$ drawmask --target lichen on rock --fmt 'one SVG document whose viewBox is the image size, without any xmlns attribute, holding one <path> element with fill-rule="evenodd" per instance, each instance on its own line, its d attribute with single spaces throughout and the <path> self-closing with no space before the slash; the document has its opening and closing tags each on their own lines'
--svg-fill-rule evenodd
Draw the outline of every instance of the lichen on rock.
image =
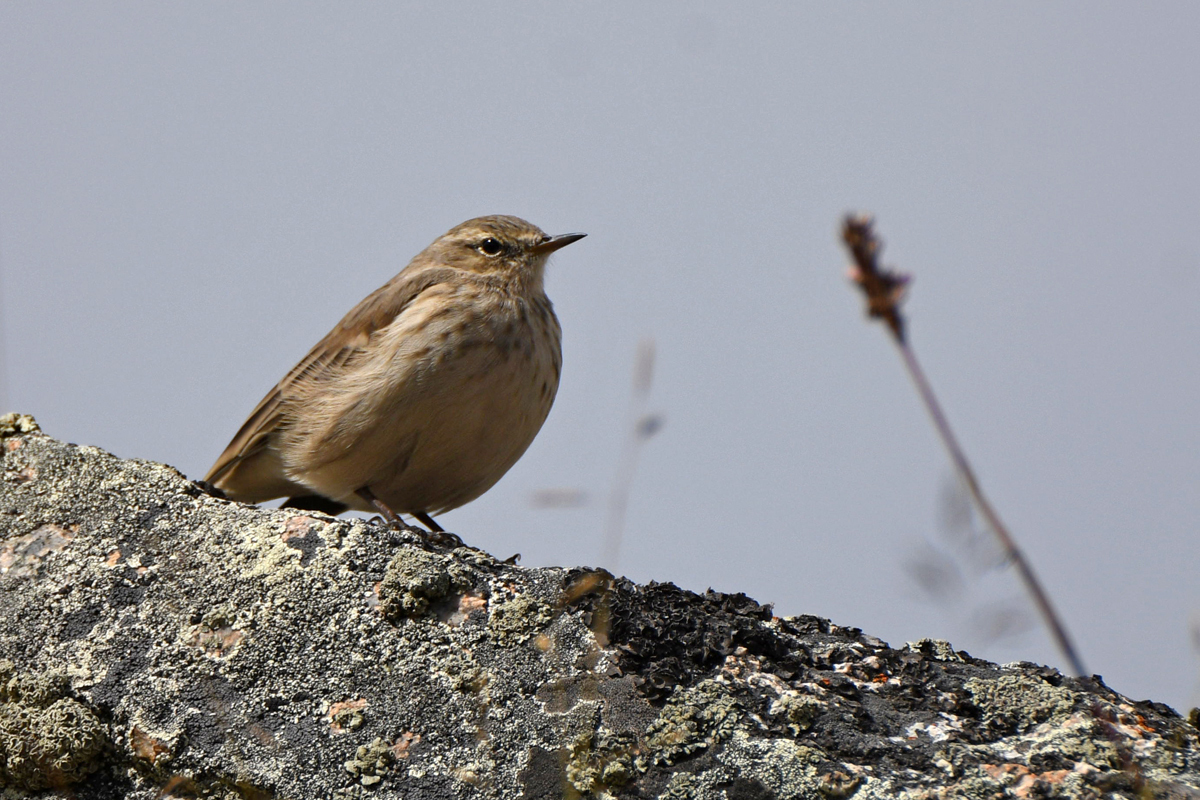
<svg viewBox="0 0 1200 800">
<path fill-rule="evenodd" d="M 1065 717 L 1073 708 L 1078 696 L 1060 686 L 1054 686 L 1044 680 L 1023 675 L 1005 675 L 995 679 L 973 678 L 965 682 L 964 687 L 970 695 L 973 703 L 981 710 L 981 719 L 984 725 L 1005 732 L 1023 731 L 1052 717 Z"/>
<path fill-rule="evenodd" d="M 498 600 L 490 604 L 488 627 L 494 640 L 499 644 L 523 644 L 544 628 L 555 616 L 553 609 L 546 603 L 527 595 L 519 595 L 514 597 Z"/>
<path fill-rule="evenodd" d="M 0 789 L 8 788 L 32 791 L 47 789 L 67 789 L 100 768 L 102 755 L 110 743 L 108 728 L 92 709 L 70 696 L 69 682 L 65 674 L 53 670 L 39 673 L 19 673 L 10 660 L 0 660 Z"/>
<path fill-rule="evenodd" d="M 11 412 L 0 415 L 0 439 L 23 434 L 40 433 L 40 428 L 35 419 L 29 415 Z"/>
<path fill-rule="evenodd" d="M 675 692 L 664 706 L 660 715 L 648 728 L 644 739 L 646 759 L 655 764 L 670 764 L 695 753 L 712 747 L 730 737 L 738 727 L 738 717 L 742 712 L 727 688 L 717 681 L 707 680 L 694 687 Z"/>
<path fill-rule="evenodd" d="M 216 798 L 584 798 L 892 798 L 1196 796 L 1200 789 L 1200 730 L 1164 705 L 1121 697 L 1096 678 L 1075 679 L 1033 664 L 997 666 L 931 639 L 899 648 L 816 616 L 782 617 L 743 594 L 692 593 L 668 583 L 638 585 L 600 570 L 516 567 L 466 546 L 451 550 L 383 524 L 245 506 L 212 496 L 168 466 L 116 459 L 95 448 L 63 444 L 39 432 L 31 418 L 0 419 L 0 596 L 0 784 L 6 792 L 67 791 L 81 800 L 150 800 L 168 796 Z"/>
<path fill-rule="evenodd" d="M 379 588 L 379 602 L 383 612 L 393 619 L 419 616 L 427 613 L 432 605 L 444 601 L 453 591 L 462 591 L 471 585 L 470 573 L 461 563 L 448 556 L 425 551 L 416 547 L 401 547 L 388 564 Z"/>
</svg>

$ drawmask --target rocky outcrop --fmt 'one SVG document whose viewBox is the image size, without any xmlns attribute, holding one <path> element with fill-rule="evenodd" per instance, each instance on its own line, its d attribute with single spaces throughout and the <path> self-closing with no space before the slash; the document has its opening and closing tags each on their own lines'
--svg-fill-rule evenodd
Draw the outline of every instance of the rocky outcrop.
<svg viewBox="0 0 1200 800">
<path fill-rule="evenodd" d="M 817 617 L 779 617 L 744 595 L 692 594 L 667 583 L 639 586 L 592 569 L 523 569 L 466 546 L 448 551 L 379 524 L 298 511 L 257 509 L 213 497 L 169 466 L 115 458 L 95 448 L 64 444 L 40 433 L 29 416 L 0 419 L 0 787 L 8 798 L 40 793 L 79 798 L 553 798 L 1200 797 L 1198 730 L 1164 705 L 1122 698 L 1095 679 L 1076 680 L 1032 664 L 996 666 L 929 639 L 899 648 Z"/>
</svg>

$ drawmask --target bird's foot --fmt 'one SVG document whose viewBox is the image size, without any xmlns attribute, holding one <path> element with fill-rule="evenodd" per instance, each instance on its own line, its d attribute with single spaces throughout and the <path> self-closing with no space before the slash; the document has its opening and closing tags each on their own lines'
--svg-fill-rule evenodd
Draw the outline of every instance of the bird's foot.
<svg viewBox="0 0 1200 800">
<path fill-rule="evenodd" d="M 377 498 L 366 486 L 356 493 L 377 509 L 386 521 L 395 529 L 399 531 L 414 533 L 431 544 L 448 549 L 453 549 L 463 546 L 461 538 L 454 534 L 445 531 L 427 514 L 423 512 L 417 512 L 412 515 L 428 527 L 428 531 L 417 526 L 408 524 L 385 503 Z"/>
<path fill-rule="evenodd" d="M 455 549 L 464 546 L 464 543 L 460 537 L 453 533 L 442 530 L 428 532 L 422 531 L 423 536 L 429 541 L 441 547 L 448 549 Z"/>
<path fill-rule="evenodd" d="M 417 520 L 426 526 L 430 530 L 428 535 L 429 540 L 442 546 L 452 549 L 463 546 L 461 538 L 454 534 L 447 532 L 428 514 L 424 512 L 414 512 L 413 515 Z"/>
<path fill-rule="evenodd" d="M 413 534 L 426 543 L 442 549 L 452 550 L 465 545 L 460 537 L 455 534 L 440 529 L 429 531 L 416 525 L 406 523 L 398 516 L 393 519 L 383 519 L 383 521 L 395 530 Z"/>
</svg>

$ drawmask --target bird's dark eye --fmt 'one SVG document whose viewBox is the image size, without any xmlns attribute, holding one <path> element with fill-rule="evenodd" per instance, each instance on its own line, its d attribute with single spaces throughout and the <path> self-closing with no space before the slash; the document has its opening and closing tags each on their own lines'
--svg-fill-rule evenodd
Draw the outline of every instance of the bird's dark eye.
<svg viewBox="0 0 1200 800">
<path fill-rule="evenodd" d="M 499 254 L 503 250 L 501 243 L 494 238 L 489 237 L 483 240 L 478 246 L 479 251 L 488 256 L 494 256 Z"/>
</svg>

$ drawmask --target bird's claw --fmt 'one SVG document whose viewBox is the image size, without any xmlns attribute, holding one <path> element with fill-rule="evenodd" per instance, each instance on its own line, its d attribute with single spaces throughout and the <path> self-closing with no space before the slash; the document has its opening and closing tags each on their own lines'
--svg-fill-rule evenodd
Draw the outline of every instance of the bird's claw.
<svg viewBox="0 0 1200 800">
<path fill-rule="evenodd" d="M 453 533 L 442 531 L 430 531 L 432 532 L 421 531 L 422 536 L 432 543 L 448 549 L 456 549 L 465 545 L 460 537 Z"/>
</svg>

